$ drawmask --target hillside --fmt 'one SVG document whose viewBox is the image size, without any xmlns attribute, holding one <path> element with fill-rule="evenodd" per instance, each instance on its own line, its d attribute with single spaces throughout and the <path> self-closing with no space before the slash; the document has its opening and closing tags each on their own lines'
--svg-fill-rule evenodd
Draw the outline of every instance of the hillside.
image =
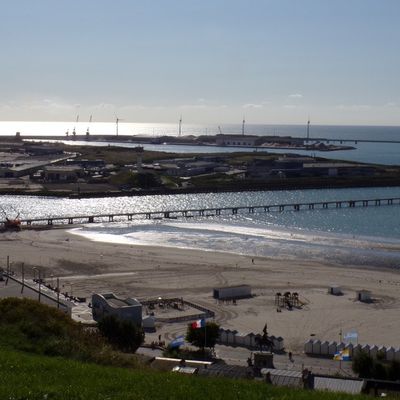
<svg viewBox="0 0 400 400">
<path fill-rule="evenodd" d="M 260 382 L 186 376 L 152 371 L 136 356 L 114 352 L 97 334 L 86 330 L 56 310 L 30 300 L 7 299 L 0 301 L 0 399 L 113 399 L 117 400 L 122 399 L 240 399 L 355 399 L 364 397 L 292 390 L 273 387 Z M 57 355 L 52 357 L 48 354 Z"/>
</svg>

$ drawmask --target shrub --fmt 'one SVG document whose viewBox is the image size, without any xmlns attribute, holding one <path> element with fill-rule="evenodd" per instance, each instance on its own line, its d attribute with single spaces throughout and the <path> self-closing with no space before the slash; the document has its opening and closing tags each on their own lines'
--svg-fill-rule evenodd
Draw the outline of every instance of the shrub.
<svg viewBox="0 0 400 400">
<path fill-rule="evenodd" d="M 213 322 L 207 322 L 205 327 L 201 328 L 193 328 L 191 323 L 188 325 L 186 337 L 186 341 L 190 342 L 193 345 L 202 349 L 206 347 L 213 348 L 215 345 L 219 335 L 219 325 Z"/>
<path fill-rule="evenodd" d="M 126 352 L 135 352 L 139 346 L 144 342 L 144 334 L 143 329 L 131 321 L 120 319 L 112 315 L 102 317 L 98 324 L 98 328 L 100 332 L 109 342 L 111 344 L 120 350 Z"/>
</svg>

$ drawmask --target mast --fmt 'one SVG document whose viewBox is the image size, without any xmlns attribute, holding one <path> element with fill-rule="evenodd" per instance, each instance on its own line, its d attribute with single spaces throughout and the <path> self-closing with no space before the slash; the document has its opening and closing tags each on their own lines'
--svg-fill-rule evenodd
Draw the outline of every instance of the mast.
<svg viewBox="0 0 400 400">
<path fill-rule="evenodd" d="M 245 117 L 243 117 L 242 126 L 242 136 L 244 136 L 245 126 Z"/>
<path fill-rule="evenodd" d="M 307 128 L 307 140 L 305 141 L 309 142 L 309 137 L 310 121 L 310 117 L 308 117 Z"/>
<path fill-rule="evenodd" d="M 178 131 L 178 135 L 180 138 L 182 131 L 182 116 L 180 116 Z"/>
</svg>

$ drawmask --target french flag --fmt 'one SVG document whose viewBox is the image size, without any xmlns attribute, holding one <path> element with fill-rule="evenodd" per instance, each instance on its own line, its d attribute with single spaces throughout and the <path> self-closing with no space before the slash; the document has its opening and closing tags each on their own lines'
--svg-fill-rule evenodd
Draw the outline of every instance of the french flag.
<svg viewBox="0 0 400 400">
<path fill-rule="evenodd" d="M 204 319 L 200 319 L 198 320 L 197 320 L 191 324 L 191 327 L 194 329 L 204 328 L 205 326 L 205 321 Z"/>
</svg>

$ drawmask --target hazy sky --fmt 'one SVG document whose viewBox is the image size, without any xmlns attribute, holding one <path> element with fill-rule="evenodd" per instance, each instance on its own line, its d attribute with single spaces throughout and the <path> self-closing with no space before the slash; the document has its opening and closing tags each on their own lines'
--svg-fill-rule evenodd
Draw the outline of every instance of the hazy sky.
<svg viewBox="0 0 400 400">
<path fill-rule="evenodd" d="M 244 114 L 248 123 L 306 123 L 309 114 L 314 124 L 373 124 L 400 125 L 400 0 L 151 0 L 0 0 L 0 77 L 0 120 L 74 120 L 79 112 L 80 120 L 88 120 L 91 113 L 94 121 L 113 120 L 116 115 L 128 122 L 176 122 L 182 114 L 186 123 L 213 123 L 240 122 Z"/>
</svg>

